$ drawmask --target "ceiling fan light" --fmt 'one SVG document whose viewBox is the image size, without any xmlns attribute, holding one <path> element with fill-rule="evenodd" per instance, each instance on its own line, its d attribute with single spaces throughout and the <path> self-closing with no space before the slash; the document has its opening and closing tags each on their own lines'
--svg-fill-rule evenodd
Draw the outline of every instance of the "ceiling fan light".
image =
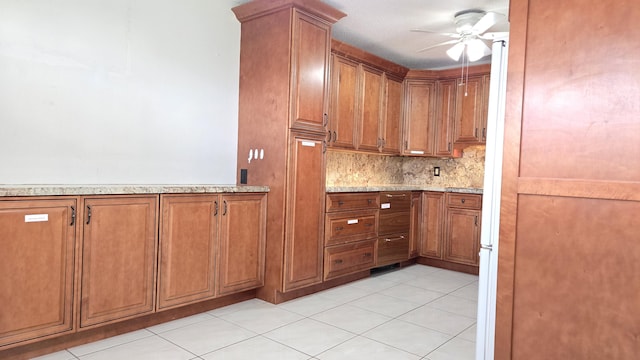
<svg viewBox="0 0 640 360">
<path fill-rule="evenodd" d="M 463 52 L 465 48 L 465 43 L 464 45 L 461 41 L 446 51 L 447 55 L 452 59 L 455 61 L 458 61 Z"/>
<path fill-rule="evenodd" d="M 478 39 L 474 39 L 467 43 L 467 55 L 470 62 L 473 62 L 479 60 L 485 56 L 485 48 L 487 47 L 482 41 Z"/>
</svg>

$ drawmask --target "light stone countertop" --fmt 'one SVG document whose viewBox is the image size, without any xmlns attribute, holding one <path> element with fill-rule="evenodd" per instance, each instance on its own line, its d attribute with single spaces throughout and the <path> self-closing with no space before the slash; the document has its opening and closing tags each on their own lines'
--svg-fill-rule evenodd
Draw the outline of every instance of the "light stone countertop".
<svg viewBox="0 0 640 360">
<path fill-rule="evenodd" d="M 264 186 L 247 186 L 225 185 L 201 184 L 100 184 L 56 185 L 50 185 L 0 185 L 0 197 L 13 196 L 46 196 L 69 195 L 105 195 L 128 194 L 154 194 L 177 193 L 232 193 L 255 192 L 268 192 L 270 187 Z"/>
<path fill-rule="evenodd" d="M 330 186 L 326 188 L 326 193 L 351 192 L 371 192 L 394 191 L 423 191 L 446 192 L 466 193 L 473 194 L 482 194 L 484 189 L 474 188 L 444 187 L 437 187 L 418 185 L 371 185 L 369 186 Z"/>
</svg>

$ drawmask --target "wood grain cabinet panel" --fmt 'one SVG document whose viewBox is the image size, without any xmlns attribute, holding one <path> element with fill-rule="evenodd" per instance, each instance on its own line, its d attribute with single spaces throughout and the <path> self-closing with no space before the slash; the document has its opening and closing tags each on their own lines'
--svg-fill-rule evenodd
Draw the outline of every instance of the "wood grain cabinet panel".
<svg viewBox="0 0 640 360">
<path fill-rule="evenodd" d="M 433 156 L 435 147 L 434 141 L 435 125 L 435 110 L 436 88 L 435 81 L 429 80 L 424 80 L 410 79 L 405 81 L 405 101 L 404 124 L 404 140 L 403 155 L 412 155 Z"/>
<path fill-rule="evenodd" d="M 396 154 L 401 154 L 402 134 L 402 106 L 403 96 L 402 90 L 403 86 L 402 81 L 391 77 L 385 74 L 385 99 L 384 120 L 381 125 L 381 149 L 383 153 Z"/>
<path fill-rule="evenodd" d="M 455 115 L 456 106 L 457 86 L 456 80 L 451 79 L 449 80 L 439 80 L 436 87 L 437 95 L 437 113 L 435 119 L 435 150 L 434 155 L 439 156 L 451 156 L 453 151 L 453 138 Z"/>
<path fill-rule="evenodd" d="M 125 196 L 91 197 L 83 198 L 84 214 L 81 289 L 81 307 L 80 326 L 85 327 L 152 313 L 155 308 L 156 269 L 157 249 L 157 195 L 155 196 Z"/>
<path fill-rule="evenodd" d="M 291 85 L 291 93 L 293 98 L 291 102 L 292 114 L 290 127 L 293 129 L 325 132 L 328 119 L 326 106 L 328 102 L 326 98 L 328 90 L 331 31 L 330 25 L 300 11 L 293 10 L 293 40 L 291 54 L 292 58 Z"/>
<path fill-rule="evenodd" d="M 359 88 L 359 64 L 356 62 L 337 55 L 332 55 L 332 70 L 331 94 L 330 105 L 330 113 L 328 127 L 328 142 L 331 147 L 350 149 L 355 149 L 355 140 L 356 118 Z"/>
<path fill-rule="evenodd" d="M 293 135 L 290 150 L 290 158 L 288 186 L 289 192 L 286 219 L 285 247 L 284 290 L 289 291 L 293 289 L 318 283 L 322 281 L 324 225 L 325 181 L 324 176 L 325 167 L 324 160 L 325 144 L 323 140 L 301 135 Z"/>
<path fill-rule="evenodd" d="M 445 237 L 443 259 L 449 261 L 464 264 L 477 266 L 479 262 L 480 227 L 481 221 L 481 195 L 477 194 L 469 194 L 447 193 L 446 198 L 447 203 Z"/>
<path fill-rule="evenodd" d="M 221 213 L 220 217 L 217 276 L 217 295 L 223 295 L 255 288 L 264 285 L 265 242 L 266 238 L 266 216 L 267 194 L 229 194 L 221 196 Z"/>
<path fill-rule="evenodd" d="M 327 213 L 325 219 L 325 245 L 333 245 L 350 241 L 363 240 L 369 238 L 374 238 L 377 234 L 376 229 L 378 226 L 378 210 L 362 210 L 360 211 L 347 211 L 343 212 Z"/>
<path fill-rule="evenodd" d="M 457 79 L 456 109 L 454 127 L 454 143 L 482 143 L 486 136 L 486 116 L 488 97 L 485 93 L 488 89 L 484 83 L 489 81 L 489 76 L 479 75 L 471 76 L 465 81 L 461 79 Z"/>
<path fill-rule="evenodd" d="M 356 149 L 377 152 L 382 145 L 380 132 L 383 119 L 383 103 L 384 99 L 383 76 L 383 72 L 361 64 L 361 93 L 360 108 L 357 127 L 358 131 L 356 139 Z"/>
<path fill-rule="evenodd" d="M 376 254 L 376 239 L 368 240 L 330 247 L 325 248 L 324 263 L 324 279 L 326 280 L 353 273 L 358 271 L 370 269 L 375 266 Z"/>
<path fill-rule="evenodd" d="M 411 194 L 410 228 L 409 241 L 409 258 L 414 258 L 419 256 L 420 252 L 420 241 L 422 232 L 424 227 L 422 223 L 422 192 L 416 191 Z"/>
<path fill-rule="evenodd" d="M 161 195 L 161 205 L 162 215 L 161 219 L 160 240 L 158 296 L 158 309 L 163 309 L 211 298 L 215 295 L 214 280 L 215 260 L 218 231 L 218 218 L 222 213 L 218 195 Z"/>
<path fill-rule="evenodd" d="M 73 293 L 74 271 L 74 251 L 76 235 L 76 220 L 77 202 L 75 198 L 57 198 L 59 199 L 0 201 L 0 290 L 0 347 L 35 339 L 41 339 L 74 331 Z"/>
<path fill-rule="evenodd" d="M 332 212 L 352 210 L 372 209 L 377 210 L 379 207 L 379 193 L 369 192 L 367 193 L 331 193 L 326 195 L 326 212 Z"/>
<path fill-rule="evenodd" d="M 445 193 L 439 192 L 424 192 L 422 196 L 422 224 L 423 228 L 420 246 L 420 255 L 429 258 L 441 259 L 443 255 L 443 249 L 445 216 Z"/>
</svg>

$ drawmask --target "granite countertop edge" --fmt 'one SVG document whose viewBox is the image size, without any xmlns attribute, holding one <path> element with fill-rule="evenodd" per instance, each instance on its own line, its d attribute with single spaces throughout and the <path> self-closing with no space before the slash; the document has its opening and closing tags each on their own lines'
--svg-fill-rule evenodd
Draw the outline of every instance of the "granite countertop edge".
<svg viewBox="0 0 640 360">
<path fill-rule="evenodd" d="M 437 187 L 421 185 L 376 185 L 374 186 L 329 186 L 325 189 L 327 193 L 354 192 L 369 192 L 392 191 L 423 191 L 446 192 L 477 194 L 482 194 L 484 189 L 478 188 L 452 187 Z"/>
<path fill-rule="evenodd" d="M 84 184 L 76 185 L 0 185 L 0 197 L 17 196 L 47 196 L 70 195 L 117 195 L 140 194 L 158 194 L 181 193 L 239 193 L 262 192 L 269 192 L 269 186 L 226 185 L 204 184 L 98 184 L 94 185 Z"/>
</svg>

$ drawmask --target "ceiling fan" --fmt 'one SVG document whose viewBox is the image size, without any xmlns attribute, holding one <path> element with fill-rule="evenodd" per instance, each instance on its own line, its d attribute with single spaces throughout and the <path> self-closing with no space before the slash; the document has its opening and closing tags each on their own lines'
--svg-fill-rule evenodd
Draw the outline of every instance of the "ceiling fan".
<svg viewBox="0 0 640 360">
<path fill-rule="evenodd" d="M 476 61 L 491 53 L 491 49 L 487 45 L 484 40 L 492 40 L 499 37 L 505 36 L 509 33 L 503 32 L 485 32 L 490 28 L 496 24 L 504 15 L 493 12 L 487 12 L 475 9 L 459 11 L 454 16 L 454 21 L 456 28 L 456 33 L 439 33 L 455 39 L 446 41 L 418 50 L 420 52 L 428 50 L 437 47 L 451 44 L 455 44 L 446 51 L 447 55 L 457 62 L 464 53 L 469 62 Z M 412 31 L 433 33 L 433 31 L 418 29 L 413 29 Z"/>
</svg>

